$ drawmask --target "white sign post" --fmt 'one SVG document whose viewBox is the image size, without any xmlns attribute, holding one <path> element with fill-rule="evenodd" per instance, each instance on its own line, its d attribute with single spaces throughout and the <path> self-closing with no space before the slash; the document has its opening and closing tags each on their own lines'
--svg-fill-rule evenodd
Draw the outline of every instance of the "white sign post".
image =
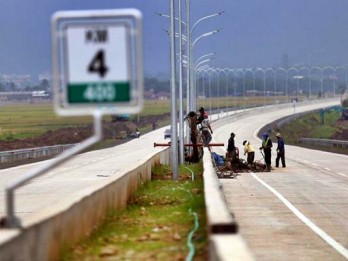
<svg viewBox="0 0 348 261">
<path fill-rule="evenodd" d="M 55 101 L 55 109 L 58 114 L 71 116 L 78 115 L 94 115 L 95 131 L 94 135 L 69 150 L 65 151 L 53 160 L 41 165 L 10 183 L 6 188 L 6 212 L 5 227 L 21 227 L 20 219 L 16 217 L 14 205 L 15 199 L 14 191 L 32 179 L 41 176 L 49 170 L 72 158 L 76 154 L 84 150 L 102 139 L 102 114 L 135 113 L 141 109 L 143 101 L 143 94 L 141 38 L 141 13 L 134 9 L 125 9 L 123 10 L 89 11 L 59 12 L 52 17 L 53 62 L 53 81 Z"/>
<path fill-rule="evenodd" d="M 141 29 L 141 13 L 134 9 L 122 9 L 117 10 L 76 11 L 58 12 L 52 17 L 53 44 L 53 71 L 55 98 L 55 108 L 58 114 L 67 115 L 81 115 L 92 114 L 97 110 L 104 114 L 136 113 L 141 110 L 143 103 L 143 89 Z"/>
</svg>

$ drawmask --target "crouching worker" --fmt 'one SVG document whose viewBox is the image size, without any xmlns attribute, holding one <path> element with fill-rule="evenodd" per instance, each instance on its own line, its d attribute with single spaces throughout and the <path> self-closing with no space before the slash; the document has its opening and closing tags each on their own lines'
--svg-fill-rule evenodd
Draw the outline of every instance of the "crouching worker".
<svg viewBox="0 0 348 261">
<path fill-rule="evenodd" d="M 253 146 L 249 141 L 245 140 L 243 141 L 244 149 L 244 155 L 248 154 L 247 155 L 247 163 L 249 164 L 253 164 L 255 156 L 255 151 Z"/>
</svg>

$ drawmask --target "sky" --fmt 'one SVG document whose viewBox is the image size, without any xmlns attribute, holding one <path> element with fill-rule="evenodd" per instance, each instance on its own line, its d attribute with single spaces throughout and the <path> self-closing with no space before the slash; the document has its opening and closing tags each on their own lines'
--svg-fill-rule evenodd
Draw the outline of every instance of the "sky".
<svg viewBox="0 0 348 261">
<path fill-rule="evenodd" d="M 348 0 L 189 0 L 190 6 L 191 25 L 199 19 L 208 15 L 223 11 L 222 15 L 207 19 L 198 24 L 192 34 L 193 40 L 205 33 L 222 28 L 219 33 L 206 37 L 201 38 L 196 44 L 193 51 L 194 59 L 214 51 L 214 59 L 209 65 L 222 68 L 277 67 L 282 66 L 282 58 L 285 53 L 289 57 L 289 65 L 308 65 L 312 66 L 337 65 L 346 65 L 348 58 L 348 18 L 347 14 L 348 6 Z M 169 19 L 156 15 L 156 13 L 169 14 L 169 0 L 0 0 L 0 74 L 29 74 L 33 76 L 46 72 L 51 73 L 51 34 L 50 23 L 51 17 L 55 11 L 72 10 L 134 8 L 141 10 L 143 16 L 143 34 L 144 68 L 145 75 L 156 76 L 167 76 L 169 71 L 169 37 L 165 31 L 170 27 Z M 185 0 L 182 0 L 183 16 L 186 15 Z M 175 0 L 176 6 L 179 0 Z"/>
</svg>

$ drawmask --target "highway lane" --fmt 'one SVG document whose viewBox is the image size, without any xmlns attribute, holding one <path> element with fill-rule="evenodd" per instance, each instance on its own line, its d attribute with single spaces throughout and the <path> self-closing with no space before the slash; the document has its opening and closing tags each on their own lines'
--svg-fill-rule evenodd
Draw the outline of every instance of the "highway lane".
<svg viewBox="0 0 348 261">
<path fill-rule="evenodd" d="M 141 135 L 140 138 L 132 140 L 128 142 L 111 148 L 84 153 L 75 156 L 70 160 L 46 173 L 45 175 L 31 181 L 26 185 L 15 190 L 15 215 L 23 219 L 40 210 L 51 206 L 65 199 L 73 197 L 76 193 L 80 193 L 93 186 L 101 186 L 106 183 L 111 179 L 116 179 L 123 176 L 123 174 L 139 165 L 139 163 L 144 162 L 165 148 L 159 147 L 154 148 L 154 142 L 163 142 L 163 133 L 165 128 L 161 128 L 145 135 Z M 5 216 L 5 186 L 17 178 L 42 164 L 46 164 L 46 161 L 0 170 L 0 215 Z"/>
<path fill-rule="evenodd" d="M 229 208 L 235 215 L 240 227 L 240 231 L 255 256 L 257 260 L 348 260 L 348 179 L 347 156 L 305 149 L 286 145 L 287 168 L 277 168 L 270 173 L 242 173 L 235 179 L 221 179 Z M 220 154 L 224 154 L 228 139 L 231 132 L 236 133 L 235 141 L 240 150 L 240 157 L 243 158 L 243 140 L 249 140 L 254 144 L 256 151 L 256 159 L 261 161 L 262 157 L 258 149 L 262 141 L 255 136 L 258 130 L 267 123 L 293 113 L 293 108 L 283 110 L 271 111 L 267 113 L 250 112 L 235 121 L 233 118 L 221 120 L 213 125 L 214 133 L 214 140 L 220 142 L 225 141 L 225 148 L 214 148 L 214 151 Z M 296 108 L 297 112 L 310 109 L 318 105 L 309 106 Z M 272 157 L 273 168 L 275 159 L 275 147 Z M 276 141 L 275 135 L 271 140 Z"/>
</svg>

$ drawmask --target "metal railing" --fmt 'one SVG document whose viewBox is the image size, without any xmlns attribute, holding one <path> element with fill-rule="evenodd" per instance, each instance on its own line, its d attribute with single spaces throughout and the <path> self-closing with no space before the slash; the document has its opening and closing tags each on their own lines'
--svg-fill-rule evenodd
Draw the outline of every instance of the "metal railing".
<svg viewBox="0 0 348 261">
<path fill-rule="evenodd" d="M 40 147 L 27 149 L 23 149 L 7 151 L 0 152 L 0 164 L 3 163 L 10 163 L 22 160 L 32 159 L 46 157 L 55 156 L 61 153 L 66 150 L 71 148 L 77 145 L 78 144 L 67 144 L 65 145 L 59 145 Z"/>
<path fill-rule="evenodd" d="M 313 145 L 323 146 L 328 147 L 333 147 L 347 149 L 348 147 L 348 141 L 339 140 L 325 139 L 307 138 L 302 138 L 298 140 L 302 143 Z"/>
</svg>

